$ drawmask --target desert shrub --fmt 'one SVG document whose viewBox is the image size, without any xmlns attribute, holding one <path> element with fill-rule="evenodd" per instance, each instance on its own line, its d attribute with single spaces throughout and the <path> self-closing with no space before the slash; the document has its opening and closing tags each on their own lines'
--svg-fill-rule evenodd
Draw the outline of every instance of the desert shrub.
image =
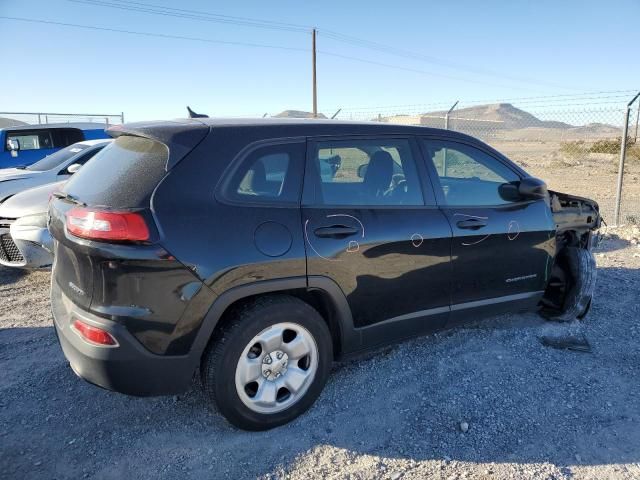
<svg viewBox="0 0 640 480">
<path fill-rule="evenodd" d="M 618 166 L 620 150 L 621 136 L 614 139 L 604 139 L 596 141 L 590 146 L 588 151 L 591 153 L 614 154 L 613 160 L 616 167 Z M 640 163 L 640 144 L 637 143 L 629 137 L 627 141 L 626 152 L 626 157 L 625 157 L 627 164 L 631 163 L 633 164 Z"/>
<path fill-rule="evenodd" d="M 588 151 L 591 153 L 615 154 L 620 152 L 620 143 L 621 139 L 619 137 L 616 139 L 605 139 L 599 140 L 595 142 L 590 146 Z"/>
<path fill-rule="evenodd" d="M 572 157 L 581 156 L 585 155 L 589 151 L 585 144 L 585 142 L 581 140 L 573 141 L 561 142 L 559 150 L 561 154 L 568 157 Z"/>
<path fill-rule="evenodd" d="M 626 160 L 629 161 L 636 162 L 640 162 L 640 145 L 636 144 L 634 144 L 627 147 L 626 156 Z"/>
<path fill-rule="evenodd" d="M 640 223 L 640 217 L 637 215 L 626 215 L 625 222 L 625 223 L 635 225 L 639 225 Z"/>
<path fill-rule="evenodd" d="M 589 152 L 596 153 L 616 154 L 619 155 L 620 151 L 621 137 L 614 139 L 605 139 L 594 142 L 589 149 Z M 640 161 L 640 144 L 637 143 L 629 137 L 627 141 L 626 156 L 626 160 Z"/>
</svg>

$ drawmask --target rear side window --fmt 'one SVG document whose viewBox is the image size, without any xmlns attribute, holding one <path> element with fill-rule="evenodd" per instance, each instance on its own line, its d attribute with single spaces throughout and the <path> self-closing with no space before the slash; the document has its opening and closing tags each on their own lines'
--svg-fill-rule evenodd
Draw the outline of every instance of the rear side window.
<svg viewBox="0 0 640 480">
<path fill-rule="evenodd" d="M 53 139 L 53 143 L 56 148 L 66 147 L 67 146 L 84 140 L 84 135 L 82 130 L 75 128 L 57 128 L 50 131 Z"/>
<path fill-rule="evenodd" d="M 147 207 L 153 190 L 165 174 L 165 167 L 168 157 L 168 149 L 164 144 L 150 139 L 133 136 L 121 136 L 98 153 L 77 173 L 69 181 L 65 186 L 64 191 L 73 195 L 85 203 L 92 205 L 101 205 L 117 208 Z"/>
<path fill-rule="evenodd" d="M 245 157 L 224 187 L 224 196 L 228 199 L 236 202 L 257 203 L 297 203 L 299 198 L 304 160 L 305 145 L 301 143 L 290 143 L 292 144 L 271 145 L 258 148 Z"/>
</svg>

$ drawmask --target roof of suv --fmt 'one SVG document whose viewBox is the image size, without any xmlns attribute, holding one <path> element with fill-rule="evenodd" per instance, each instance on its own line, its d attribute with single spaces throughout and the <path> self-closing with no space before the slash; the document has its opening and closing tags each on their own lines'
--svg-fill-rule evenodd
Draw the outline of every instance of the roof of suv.
<svg viewBox="0 0 640 480">
<path fill-rule="evenodd" d="M 294 132 L 298 135 L 306 135 L 302 131 L 309 128 L 309 133 L 324 135 L 351 133 L 355 134 L 378 133 L 414 133 L 418 134 L 447 132 L 448 135 L 468 137 L 458 132 L 423 126 L 416 126 L 370 121 L 350 121 L 323 119 L 264 118 L 199 118 L 195 119 L 180 119 L 161 121 L 136 122 L 113 126 L 106 131 L 113 136 L 118 136 L 126 133 L 154 137 L 156 135 L 149 135 L 152 131 L 168 133 L 175 134 L 182 131 L 202 129 L 208 127 L 213 129 L 224 128 L 266 128 L 275 129 L 279 128 L 288 133 Z"/>
<path fill-rule="evenodd" d="M 120 124 L 107 129 L 107 133 L 113 137 L 124 135 L 132 135 L 144 137 L 159 141 L 170 147 L 167 170 L 174 165 L 207 135 L 210 130 L 233 128 L 251 130 L 255 141 L 258 137 L 271 138 L 348 135 L 409 134 L 423 135 L 428 134 L 445 134 L 451 138 L 468 139 L 473 138 L 462 133 L 422 126 L 411 126 L 378 122 L 359 122 L 324 119 L 255 118 L 197 118 L 195 119 L 179 119 L 164 121 L 151 121 Z"/>
<path fill-rule="evenodd" d="M 105 139 L 84 140 L 71 145 L 76 145 L 80 144 L 81 145 L 93 146 L 98 145 L 110 143 L 114 140 L 110 138 Z"/>
<path fill-rule="evenodd" d="M 87 122 L 71 122 L 69 123 L 59 123 L 37 124 L 33 124 L 14 126 L 5 127 L 0 130 L 9 131 L 16 131 L 31 130 L 53 128 L 75 128 L 84 130 L 105 129 L 109 126 L 105 123 Z"/>
<path fill-rule="evenodd" d="M 357 127 L 365 128 L 403 130 L 419 128 L 423 133 L 424 129 L 439 130 L 427 127 L 394 124 L 390 123 L 369 121 L 352 121 L 325 119 L 273 118 L 220 118 L 198 119 L 204 124 L 213 127 L 240 126 L 252 126 L 256 127 L 277 126 L 301 126 L 324 129 L 334 127 L 341 129 L 347 129 Z"/>
</svg>

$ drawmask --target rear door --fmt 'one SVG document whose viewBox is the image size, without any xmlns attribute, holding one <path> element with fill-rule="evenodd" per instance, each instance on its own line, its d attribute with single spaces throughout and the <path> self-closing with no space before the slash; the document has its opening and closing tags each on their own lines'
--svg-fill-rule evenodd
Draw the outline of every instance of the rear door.
<svg viewBox="0 0 640 480">
<path fill-rule="evenodd" d="M 452 318 L 456 317 L 455 312 L 463 312 L 470 308 L 509 309 L 536 304 L 545 286 L 554 248 L 554 225 L 545 200 L 525 201 L 513 197 L 508 184 L 516 185 L 521 178 L 519 172 L 480 145 L 441 138 L 428 138 L 423 140 L 428 167 L 435 181 L 436 191 L 442 210 L 448 218 L 453 232 L 452 255 L 453 288 L 452 293 Z"/>
<path fill-rule="evenodd" d="M 449 255 L 451 231 L 446 218 L 436 206 L 432 189 L 425 180 L 426 172 L 417 146 L 411 137 L 345 137 L 312 140 L 308 143 L 302 216 L 306 244 L 308 276 L 330 277 L 339 285 L 347 299 L 357 328 L 373 327 L 387 320 L 392 327 L 406 321 L 401 327 L 409 334 L 436 329 L 444 324 L 448 315 L 450 287 L 450 272 Z M 364 341 L 368 343 L 383 343 L 384 337 L 367 338 L 365 333 Z"/>
</svg>

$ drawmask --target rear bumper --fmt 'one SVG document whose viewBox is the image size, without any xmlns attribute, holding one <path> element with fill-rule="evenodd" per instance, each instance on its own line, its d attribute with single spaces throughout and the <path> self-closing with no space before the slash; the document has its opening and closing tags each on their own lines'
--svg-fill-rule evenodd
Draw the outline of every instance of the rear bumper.
<svg viewBox="0 0 640 480">
<path fill-rule="evenodd" d="M 78 376 L 91 383 L 106 389 L 130 395 L 141 396 L 166 395 L 180 393 L 189 388 L 196 365 L 193 360 L 187 356 L 163 356 L 154 354 L 145 349 L 122 325 L 97 316 L 83 310 L 66 297 L 54 279 L 52 283 L 51 302 L 56 333 L 64 354 L 73 370 Z M 105 347 L 93 345 L 84 340 L 71 327 L 71 321 L 76 318 L 107 331 L 119 342 L 117 347 Z"/>
</svg>

